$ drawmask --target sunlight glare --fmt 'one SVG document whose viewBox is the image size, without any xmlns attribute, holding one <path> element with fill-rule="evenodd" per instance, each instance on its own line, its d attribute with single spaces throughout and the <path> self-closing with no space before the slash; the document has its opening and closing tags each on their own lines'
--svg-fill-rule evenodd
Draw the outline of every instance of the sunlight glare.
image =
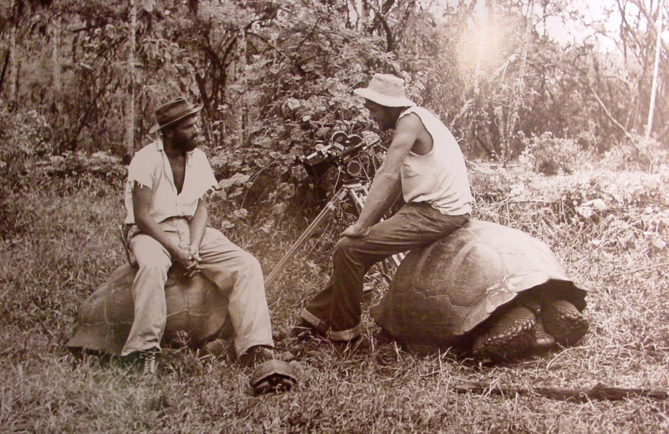
<svg viewBox="0 0 669 434">
<path fill-rule="evenodd" d="M 472 20 L 464 33 L 460 35 L 457 54 L 459 66 L 464 77 L 471 77 L 475 82 L 478 76 L 489 74 L 498 68 L 504 62 L 505 44 L 505 36 L 503 26 L 503 20 L 498 16 L 488 14 L 488 11 L 483 8 L 477 12 L 476 20 Z"/>
</svg>

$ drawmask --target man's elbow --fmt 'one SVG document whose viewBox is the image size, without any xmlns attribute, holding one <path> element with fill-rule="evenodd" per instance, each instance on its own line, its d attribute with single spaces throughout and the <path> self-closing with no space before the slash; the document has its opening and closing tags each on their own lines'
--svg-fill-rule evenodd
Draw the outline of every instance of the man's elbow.
<svg viewBox="0 0 669 434">
<path fill-rule="evenodd" d="M 200 202 L 198 206 L 194 215 L 194 217 L 197 217 L 203 219 L 207 221 L 209 216 L 208 212 L 208 208 L 206 203 Z"/>
<path fill-rule="evenodd" d="M 141 213 L 136 213 L 135 218 L 135 222 L 140 229 L 140 230 L 144 230 L 148 228 L 150 226 L 151 218 L 149 214 L 140 212 Z"/>
</svg>

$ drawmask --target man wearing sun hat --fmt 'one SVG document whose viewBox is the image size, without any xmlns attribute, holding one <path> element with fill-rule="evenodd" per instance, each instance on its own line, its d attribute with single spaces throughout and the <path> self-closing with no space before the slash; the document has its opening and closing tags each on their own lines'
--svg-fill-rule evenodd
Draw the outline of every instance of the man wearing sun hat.
<svg viewBox="0 0 669 434">
<path fill-rule="evenodd" d="M 407 251 L 445 236 L 457 229 L 469 220 L 473 201 L 463 156 L 457 142 L 447 127 L 431 112 L 417 105 L 405 96 L 403 79 L 390 74 L 375 74 L 368 87 L 355 89 L 354 93 L 364 98 L 364 105 L 381 130 L 394 129 L 394 135 L 383 163 L 374 178 L 363 208 L 357 221 L 343 232 L 333 254 L 333 273 L 329 284 L 300 312 L 301 323 L 294 331 L 317 332 L 335 341 L 348 341 L 357 337 L 360 332 L 359 328 L 364 275 L 373 264 L 396 253 Z M 405 205 L 388 220 L 379 221 L 399 195 L 403 196 Z"/>
<path fill-rule="evenodd" d="M 145 370 L 151 375 L 155 369 L 155 360 L 166 323 L 166 303 L 164 289 L 168 271 L 174 262 L 180 263 L 190 274 L 201 272 L 225 294 L 229 301 L 228 311 L 234 332 L 235 350 L 244 364 L 256 366 L 262 372 L 253 374 L 256 389 L 278 386 L 285 387 L 291 384 L 275 380 L 294 380 L 288 364 L 274 360 L 272 332 L 261 267 L 257 259 L 231 242 L 219 231 L 207 226 L 208 215 L 206 195 L 218 186 L 205 153 L 197 148 L 197 115 L 202 107 L 189 104 L 184 98 L 178 98 L 157 108 L 155 113 L 157 121 L 149 132 L 160 132 L 161 136 L 137 152 L 129 165 L 125 196 L 127 214 L 125 223 L 136 227 L 128 243 L 138 265 L 132 288 L 135 311 L 134 320 L 121 355 L 139 354 L 145 361 Z"/>
</svg>

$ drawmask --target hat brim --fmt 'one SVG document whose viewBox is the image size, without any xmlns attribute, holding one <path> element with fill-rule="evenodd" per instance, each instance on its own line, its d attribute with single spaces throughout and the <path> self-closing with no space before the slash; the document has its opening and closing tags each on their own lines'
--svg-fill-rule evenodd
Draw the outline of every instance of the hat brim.
<svg viewBox="0 0 669 434">
<path fill-rule="evenodd" d="M 383 106 L 390 107 L 408 107 L 416 105 L 414 102 L 407 98 L 402 98 L 394 97 L 382 94 L 375 91 L 369 88 L 359 88 L 354 90 L 355 94 L 378 104 Z"/>
<path fill-rule="evenodd" d="M 181 116 L 165 124 L 161 125 L 157 122 L 150 128 L 149 133 L 152 134 L 164 128 L 174 124 L 182 120 L 199 112 L 203 108 L 202 104 L 193 108 Z"/>
</svg>

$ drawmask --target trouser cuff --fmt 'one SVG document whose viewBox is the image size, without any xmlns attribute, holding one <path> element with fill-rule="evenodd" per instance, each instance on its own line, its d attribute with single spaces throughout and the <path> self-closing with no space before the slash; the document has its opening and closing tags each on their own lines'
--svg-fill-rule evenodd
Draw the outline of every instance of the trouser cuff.
<svg viewBox="0 0 669 434">
<path fill-rule="evenodd" d="M 356 325 L 355 327 L 349 329 L 337 331 L 332 330 L 328 324 L 304 308 L 300 315 L 301 319 L 307 322 L 319 332 L 326 336 L 329 340 L 345 342 L 352 340 L 360 335 L 360 325 Z"/>
</svg>

